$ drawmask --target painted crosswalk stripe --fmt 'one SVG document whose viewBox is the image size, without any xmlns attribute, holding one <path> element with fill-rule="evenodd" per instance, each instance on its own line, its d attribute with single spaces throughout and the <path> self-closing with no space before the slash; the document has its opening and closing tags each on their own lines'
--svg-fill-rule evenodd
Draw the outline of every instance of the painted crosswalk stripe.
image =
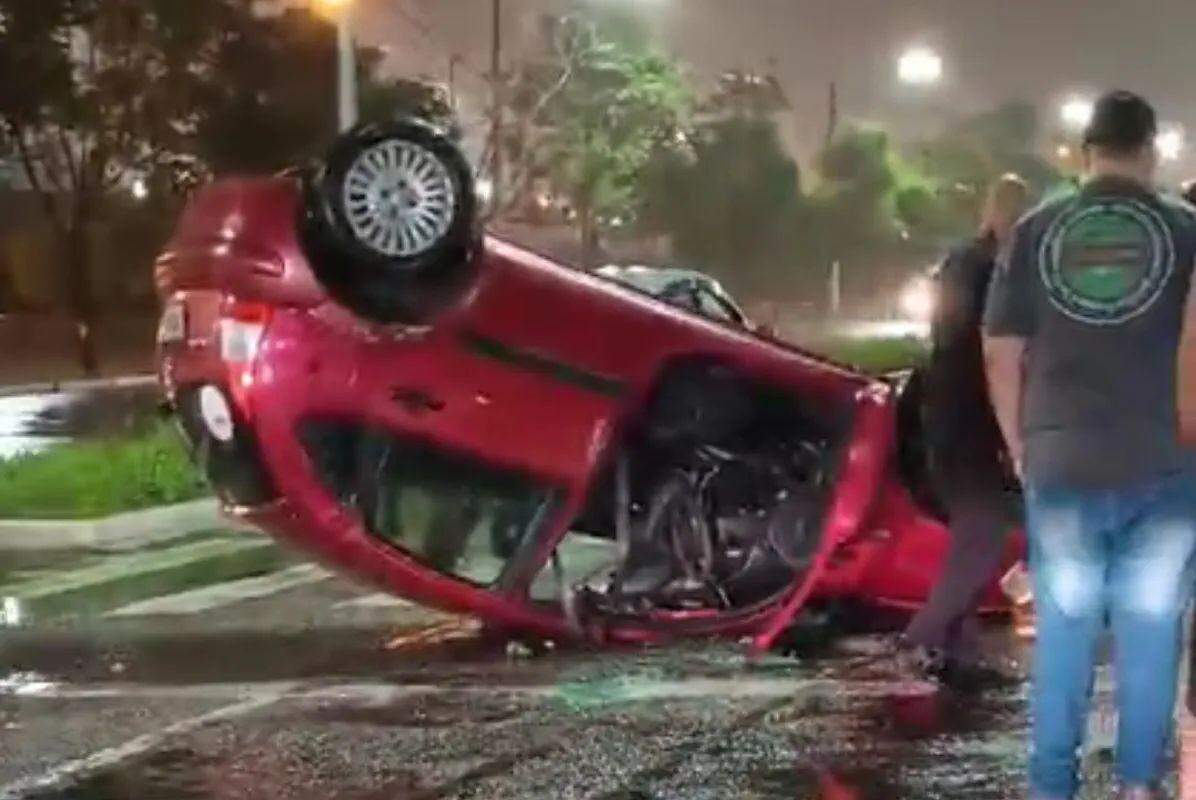
<svg viewBox="0 0 1196 800">
<path fill-rule="evenodd" d="M 162 615 L 189 615 L 222 607 L 247 600 L 262 598 L 287 590 L 326 580 L 333 576 L 331 572 L 312 564 L 304 564 L 264 576 L 242 579 L 135 602 L 109 612 L 106 616 L 119 617 Z"/>
</svg>

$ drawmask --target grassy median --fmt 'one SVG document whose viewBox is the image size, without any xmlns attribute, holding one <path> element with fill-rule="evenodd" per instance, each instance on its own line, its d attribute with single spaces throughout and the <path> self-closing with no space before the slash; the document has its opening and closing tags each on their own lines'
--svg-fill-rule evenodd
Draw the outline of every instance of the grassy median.
<svg viewBox="0 0 1196 800">
<path fill-rule="evenodd" d="M 882 374 L 912 367 L 922 362 L 927 355 L 927 346 L 924 340 L 910 336 L 897 338 L 834 338 L 816 349 L 842 363 L 851 365 L 857 369 L 872 374 Z"/>
<path fill-rule="evenodd" d="M 177 432 L 167 422 L 154 422 L 136 433 L 118 438 L 81 441 L 56 445 L 42 452 L 0 460 L 0 519 L 82 519 L 99 518 L 122 512 L 188 501 L 204 496 L 208 491 L 200 475 L 190 461 Z"/>
</svg>

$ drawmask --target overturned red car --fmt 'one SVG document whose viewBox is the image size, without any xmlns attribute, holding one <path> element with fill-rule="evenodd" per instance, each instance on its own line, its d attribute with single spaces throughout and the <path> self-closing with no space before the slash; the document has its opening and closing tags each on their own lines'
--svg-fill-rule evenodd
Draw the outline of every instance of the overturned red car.
<svg viewBox="0 0 1196 800">
<path fill-rule="evenodd" d="M 681 636 L 742 635 L 767 648 L 810 599 L 851 598 L 878 605 L 913 607 L 926 596 L 946 547 L 947 531 L 925 496 L 917 403 L 903 380 L 878 381 L 776 340 L 744 323 L 644 293 L 608 276 L 570 268 L 478 231 L 473 173 L 451 140 L 417 121 L 357 129 L 341 138 L 320 166 L 272 178 L 220 181 L 205 188 L 191 201 L 156 269 L 163 310 L 159 334 L 160 380 L 198 459 L 230 512 L 356 578 L 420 603 L 476 616 L 497 629 L 544 637 L 582 636 L 604 642 L 646 642 Z"/>
</svg>

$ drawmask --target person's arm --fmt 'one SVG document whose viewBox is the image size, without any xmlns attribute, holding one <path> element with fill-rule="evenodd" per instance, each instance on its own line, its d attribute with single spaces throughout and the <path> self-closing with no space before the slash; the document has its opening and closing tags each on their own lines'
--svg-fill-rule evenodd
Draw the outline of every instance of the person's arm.
<svg viewBox="0 0 1196 800">
<path fill-rule="evenodd" d="M 1189 290 L 1183 321 L 1177 365 L 1177 402 L 1179 435 L 1182 444 L 1189 447 L 1196 447 L 1196 281 Z"/>
<path fill-rule="evenodd" d="M 1033 223 L 1024 219 L 1013 232 L 1011 240 L 1001 254 L 990 281 L 984 317 L 984 340 L 985 367 L 990 399 L 1010 457 L 1021 479 L 1024 450 L 1021 415 L 1025 377 L 1024 368 L 1029 339 L 1035 332 L 1037 325 L 1035 310 L 1036 295 Z"/>
<path fill-rule="evenodd" d="M 1024 449 L 1021 431 L 1020 411 L 1024 380 L 1023 368 L 1026 345 L 1026 338 L 1014 336 L 993 336 L 985 335 L 984 341 L 985 367 L 989 390 L 990 400 L 1010 457 L 1020 478 L 1023 453 Z"/>
</svg>

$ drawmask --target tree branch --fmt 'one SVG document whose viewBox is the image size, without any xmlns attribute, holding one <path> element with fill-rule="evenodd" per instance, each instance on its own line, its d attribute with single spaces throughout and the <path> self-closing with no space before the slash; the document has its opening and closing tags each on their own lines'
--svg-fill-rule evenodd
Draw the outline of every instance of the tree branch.
<svg viewBox="0 0 1196 800">
<path fill-rule="evenodd" d="M 46 187 L 42 180 L 42 176 L 36 168 L 37 164 L 31 153 L 25 137 L 25 130 L 15 122 L 9 120 L 8 125 L 11 137 L 15 142 L 24 169 L 31 186 L 40 199 L 48 221 L 59 236 L 65 233 L 65 227 L 59 216 L 59 212 L 54 194 Z"/>
<path fill-rule="evenodd" d="M 71 180 L 75 188 L 79 186 L 82 177 L 79 164 L 68 140 L 64 129 L 60 126 L 57 127 L 57 139 L 59 147 L 63 154 Z"/>
</svg>

